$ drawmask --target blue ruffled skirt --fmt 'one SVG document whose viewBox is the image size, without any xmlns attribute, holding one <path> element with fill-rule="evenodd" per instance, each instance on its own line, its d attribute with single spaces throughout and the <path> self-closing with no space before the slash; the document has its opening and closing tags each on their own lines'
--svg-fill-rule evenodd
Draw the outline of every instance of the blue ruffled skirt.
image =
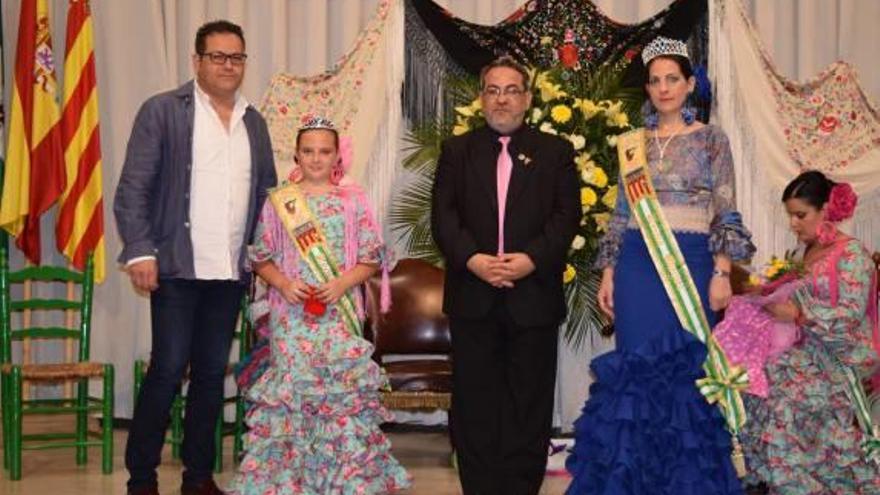
<svg viewBox="0 0 880 495">
<path fill-rule="evenodd" d="M 706 354 L 705 346 L 681 327 L 651 260 L 641 234 L 631 229 L 626 231 L 615 271 L 614 292 L 616 349 L 593 360 L 591 368 L 596 378 L 581 416 L 575 423 L 575 444 L 565 465 L 574 478 L 566 495 L 600 494 L 605 495 L 715 495 L 742 494 L 743 490 L 730 460 L 731 440 L 717 406 L 708 404 L 694 384 L 704 374 L 702 367 Z M 707 311 L 710 324 L 714 324 L 715 314 L 708 310 L 707 294 L 713 263 L 706 235 L 675 233 L 676 237 Z"/>
</svg>

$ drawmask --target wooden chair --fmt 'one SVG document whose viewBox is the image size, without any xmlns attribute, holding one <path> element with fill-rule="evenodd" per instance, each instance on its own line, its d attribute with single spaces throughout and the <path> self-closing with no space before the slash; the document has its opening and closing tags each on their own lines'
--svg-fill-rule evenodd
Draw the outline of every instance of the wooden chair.
<svg viewBox="0 0 880 495">
<path fill-rule="evenodd" d="M 78 272 L 59 267 L 29 267 L 10 273 L 6 246 L 0 246 L 0 309 L 3 318 L 0 324 L 0 386 L 2 390 L 2 408 L 4 467 L 8 469 L 11 480 L 21 479 L 22 450 L 71 447 L 76 448 L 76 464 L 87 463 L 87 449 L 91 446 L 102 446 L 102 472 L 109 475 L 112 471 L 113 460 L 114 368 L 112 364 L 92 362 L 89 355 L 93 288 L 93 260 L 89 258 L 84 272 Z M 45 433 L 23 435 L 23 416 L 35 414 L 75 414 L 75 431 L 71 433 Z M 23 357 L 38 346 L 32 345 L 47 340 L 64 341 L 78 343 L 78 350 L 74 356 L 71 345 L 68 362 L 31 364 Z M 61 382 L 76 383 L 75 396 L 59 399 L 31 399 L 24 396 L 22 385 L 26 383 L 46 383 Z M 51 284 L 68 284 L 69 293 L 75 293 L 74 286 L 78 287 L 78 300 L 48 298 L 27 297 L 31 284 Z M 66 318 L 72 326 L 49 326 L 39 327 L 30 325 L 30 316 L 35 312 L 71 315 L 77 318 Z M 88 382 L 93 378 L 103 380 L 103 397 L 99 399 L 88 396 Z M 93 412 L 102 412 L 102 428 L 100 433 L 89 432 L 88 417 Z M 22 342 L 23 363 L 13 362 L 12 341 Z M 25 298 L 12 300 L 12 284 L 24 285 Z M 18 328 L 12 329 L 12 316 L 20 313 L 23 324 Z"/>
<path fill-rule="evenodd" d="M 374 359 L 386 370 L 392 388 L 382 394 L 383 405 L 391 409 L 432 410 L 450 408 L 452 387 L 451 338 L 447 319 L 442 310 L 444 271 L 424 261 L 416 259 L 402 259 L 390 274 L 390 283 L 393 304 L 389 313 L 381 315 L 379 308 L 381 277 L 377 275 L 371 278 L 366 285 L 366 303 L 367 321 L 365 325 L 365 335 L 375 346 Z M 388 359 L 393 355 L 402 359 Z"/>
<path fill-rule="evenodd" d="M 243 443 L 245 406 L 243 397 L 237 393 L 232 396 L 224 397 L 223 408 L 215 426 L 215 449 L 214 472 L 219 473 L 223 471 L 223 438 L 227 436 L 233 436 L 233 459 L 238 460 L 243 450 Z M 170 430 L 165 442 L 171 445 L 172 458 L 180 460 L 181 454 L 180 450 L 183 440 L 183 421 L 186 399 L 182 391 L 184 383 L 188 380 L 188 375 L 181 384 L 180 389 L 173 399 L 169 422 Z M 234 334 L 233 338 L 239 342 L 238 358 L 239 362 L 249 353 L 253 342 L 253 331 L 252 326 L 247 316 L 249 297 L 245 296 L 241 303 L 240 319 L 238 327 Z M 142 360 L 136 360 L 134 366 L 133 397 L 136 404 L 149 365 L 148 361 Z M 225 424 L 223 412 L 230 403 L 235 406 L 235 416 L 231 426 Z M 227 365 L 227 375 L 232 374 L 236 364 L 232 362 Z"/>
</svg>

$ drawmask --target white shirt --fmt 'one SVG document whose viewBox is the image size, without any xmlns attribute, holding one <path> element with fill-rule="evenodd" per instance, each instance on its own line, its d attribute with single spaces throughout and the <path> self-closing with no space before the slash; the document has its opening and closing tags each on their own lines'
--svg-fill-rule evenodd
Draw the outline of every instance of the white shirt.
<svg viewBox="0 0 880 495">
<path fill-rule="evenodd" d="M 206 280 L 218 279 L 223 280 L 238 279 L 238 264 L 245 233 L 251 180 L 251 159 L 249 138 L 243 119 L 248 104 L 243 96 L 237 95 L 227 131 L 211 103 L 210 98 L 196 83 L 194 103 L 193 157 L 190 196 L 189 220 L 196 278 Z"/>
</svg>

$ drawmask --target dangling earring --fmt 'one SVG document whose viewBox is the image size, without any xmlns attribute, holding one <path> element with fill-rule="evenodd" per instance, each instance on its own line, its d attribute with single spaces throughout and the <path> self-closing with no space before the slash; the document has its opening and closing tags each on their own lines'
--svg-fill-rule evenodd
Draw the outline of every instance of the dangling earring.
<svg viewBox="0 0 880 495">
<path fill-rule="evenodd" d="M 641 112 L 643 119 L 644 126 L 649 130 L 653 130 L 657 128 L 659 124 L 659 117 L 658 113 L 656 109 L 648 98 L 642 105 Z"/>
<path fill-rule="evenodd" d="M 686 125 L 691 125 L 696 119 L 696 110 L 692 103 L 693 97 L 693 92 L 687 94 L 688 95 L 684 105 L 680 110 L 681 116 Z"/>
<path fill-rule="evenodd" d="M 296 183 L 300 182 L 303 178 L 303 173 L 301 167 L 295 163 L 288 175 L 288 181 L 292 183 Z"/>
<path fill-rule="evenodd" d="M 342 166 L 341 161 L 338 161 L 336 165 L 332 168 L 329 180 L 334 185 L 339 185 L 344 175 L 344 170 Z"/>
<path fill-rule="evenodd" d="M 837 236 L 837 230 L 833 223 L 828 220 L 821 222 L 817 229 L 817 238 L 820 244 L 824 245 L 828 245 L 832 243 L 836 240 Z"/>
</svg>

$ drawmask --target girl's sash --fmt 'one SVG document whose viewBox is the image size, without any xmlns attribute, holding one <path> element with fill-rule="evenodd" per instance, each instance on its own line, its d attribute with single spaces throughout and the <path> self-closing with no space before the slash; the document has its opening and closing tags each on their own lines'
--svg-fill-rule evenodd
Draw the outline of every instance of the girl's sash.
<svg viewBox="0 0 880 495">
<path fill-rule="evenodd" d="M 698 388 L 710 403 L 718 403 L 732 437 L 734 451 L 732 457 L 739 476 L 746 474 L 743 455 L 737 436 L 746 420 L 746 414 L 740 391 L 748 387 L 748 378 L 745 369 L 730 364 L 711 332 L 702 303 L 679 246 L 665 217 L 653 186 L 647 164 L 644 130 L 638 129 L 618 136 L 617 145 L 623 188 L 631 210 L 638 224 L 663 285 L 682 326 L 707 346 L 707 360 L 703 366 L 707 376 L 697 381 Z"/>
<path fill-rule="evenodd" d="M 319 282 L 324 283 L 338 277 L 341 273 L 339 266 L 333 256 L 319 222 L 315 220 L 299 187 L 293 183 L 270 191 L 269 198 L 286 231 L 300 255 L 301 260 L 305 263 Z M 361 336 L 361 327 L 356 304 L 351 294 L 346 291 L 337 303 L 337 308 L 348 331 L 354 335 Z"/>
</svg>

